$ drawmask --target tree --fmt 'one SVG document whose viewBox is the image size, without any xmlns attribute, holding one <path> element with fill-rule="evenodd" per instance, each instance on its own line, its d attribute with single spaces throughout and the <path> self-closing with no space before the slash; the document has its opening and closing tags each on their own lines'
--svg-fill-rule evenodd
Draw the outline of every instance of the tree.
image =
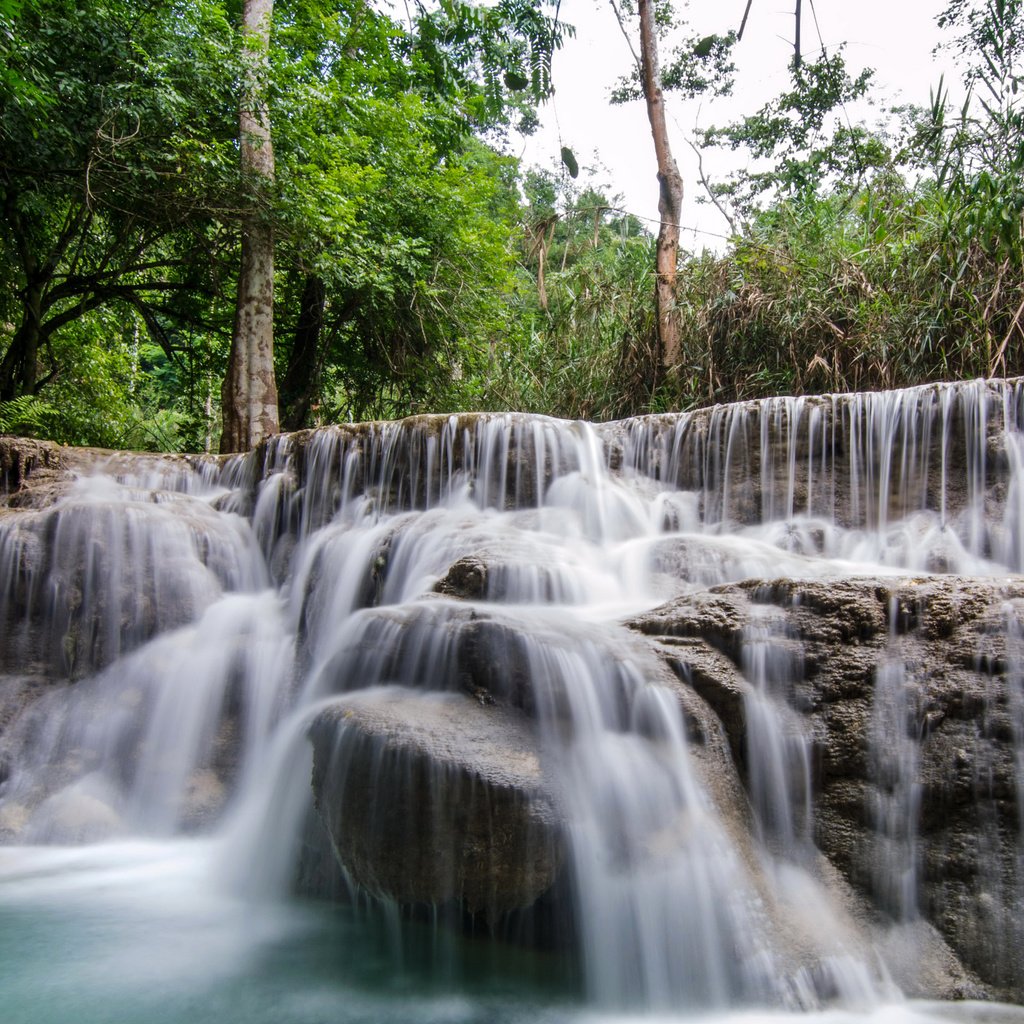
<svg viewBox="0 0 1024 1024">
<path fill-rule="evenodd" d="M 509 123 L 529 121 L 536 103 L 550 90 L 550 58 L 568 29 L 544 15 L 536 0 L 508 0 L 487 8 L 452 2 L 419 12 L 411 31 L 356 0 L 314 5 L 302 0 L 279 0 L 273 48 L 279 303 L 278 327 L 282 423 L 291 430 L 325 417 L 398 415 L 412 410 L 470 402 L 494 344 L 509 328 L 505 297 L 512 292 L 517 223 L 515 161 L 501 157 L 477 136 L 499 135 Z"/>
<path fill-rule="evenodd" d="M 210 290 L 209 274 L 222 239 L 210 227 L 211 216 L 236 206 L 237 176 L 230 165 L 233 129 L 223 114 L 235 71 L 230 29 L 215 3 L 159 0 L 142 8 L 125 0 L 36 0 L 5 19 L 7 66 L 0 85 L 0 337 L 6 334 L 0 369 L 0 400 L 37 394 L 73 369 L 73 357 L 60 354 L 58 340 L 93 311 L 115 307 L 140 318 L 171 359 L 178 357 L 166 329 L 165 304 L 173 294 Z"/>
<path fill-rule="evenodd" d="M 649 406 L 650 384 L 649 339 L 656 333 L 651 268 L 655 261 L 656 240 L 637 218 L 620 210 L 621 198 L 610 196 L 589 174 L 581 185 L 565 175 L 535 168 L 525 174 L 522 187 L 528 205 L 524 210 L 524 264 L 521 271 L 523 332 L 520 337 L 513 336 L 501 358 L 490 393 L 500 407 L 542 412 L 567 418 L 599 419 L 618 418 Z"/>
<path fill-rule="evenodd" d="M 656 254 L 656 275 L 657 349 L 654 372 L 656 381 L 674 372 L 680 360 L 679 324 L 676 309 L 676 280 L 678 268 L 680 221 L 683 196 L 683 181 L 671 149 L 666 122 L 664 89 L 672 89 L 690 98 L 708 91 L 721 96 L 731 89 L 731 74 L 734 69 L 729 59 L 736 34 L 686 38 L 674 51 L 669 67 L 662 70 L 659 63 L 658 36 L 673 26 L 671 10 L 654 0 L 637 0 L 640 52 L 636 54 L 618 6 L 614 10 L 634 56 L 635 71 L 613 93 L 613 102 L 623 102 L 640 97 L 644 99 L 655 148 L 659 189 L 659 230 Z"/>
<path fill-rule="evenodd" d="M 241 171 L 253 194 L 252 205 L 244 212 L 241 227 L 241 256 L 234 327 L 228 365 L 222 388 L 222 452 L 247 451 L 278 430 L 278 399 L 274 368 L 273 340 L 274 274 L 274 234 L 271 219 L 260 206 L 269 203 L 274 181 L 274 161 L 268 97 L 269 54 L 274 0 L 244 0 L 242 18 L 242 92 L 239 107 L 239 144 Z"/>
<path fill-rule="evenodd" d="M 710 127 L 699 134 L 698 146 L 748 150 L 753 166 L 721 182 L 707 185 L 713 199 L 723 211 L 732 206 L 731 223 L 740 225 L 749 219 L 764 197 L 810 195 L 838 184 L 851 195 L 856 194 L 874 171 L 889 169 L 893 159 L 882 132 L 849 122 L 846 107 L 867 95 L 874 74 L 869 68 L 851 76 L 842 47 L 831 53 L 823 51 L 814 61 L 792 59 L 789 66 L 790 85 L 752 114 L 730 124 Z"/>
<path fill-rule="evenodd" d="M 653 0 L 638 0 L 637 6 L 640 28 L 640 55 L 642 88 L 656 153 L 659 187 L 659 210 L 660 222 L 656 254 L 656 304 L 658 339 L 658 366 L 662 374 L 671 373 L 678 363 L 680 353 L 678 320 L 675 309 L 676 301 L 675 291 L 678 260 L 680 224 L 683 195 L 683 182 L 669 143 L 659 65 Z"/>
<path fill-rule="evenodd" d="M 274 320 L 288 425 L 336 415 L 391 415 L 433 404 L 466 404 L 479 392 L 482 369 L 510 328 L 516 236 L 515 165 L 478 140 L 531 121 L 536 103 L 550 88 L 550 55 L 568 30 L 545 12 L 547 0 L 507 0 L 481 7 L 449 0 L 401 25 L 359 0 L 279 0 L 260 15 L 239 0 L 156 0 L 143 6 L 124 0 L 0 0 L 0 402 L 26 395 L 75 414 L 59 423 L 60 437 L 106 444 L 137 437 L 132 426 L 155 410 L 184 427 L 169 443 L 207 437 L 211 402 L 228 362 L 225 448 L 243 449 L 275 426 L 264 424 L 243 437 L 273 404 L 269 328 Z M 247 15 L 261 31 L 239 34 L 239 21 Z M 262 329 L 253 328 L 253 310 L 263 310 Z M 229 360 L 232 319 L 238 341 Z M 162 427 L 147 444 L 170 437 Z M 23 401 L 14 411 L 27 423 Z"/>
</svg>

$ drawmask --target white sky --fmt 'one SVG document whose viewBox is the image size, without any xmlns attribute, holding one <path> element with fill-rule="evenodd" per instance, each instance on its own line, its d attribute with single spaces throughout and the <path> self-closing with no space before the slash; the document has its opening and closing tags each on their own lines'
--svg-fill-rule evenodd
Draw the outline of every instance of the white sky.
<svg viewBox="0 0 1024 1024">
<path fill-rule="evenodd" d="M 555 96 L 541 111 L 543 129 L 524 143 L 521 154 L 528 162 L 551 167 L 563 144 L 572 148 L 582 168 L 602 164 L 595 181 L 622 195 L 626 210 L 657 222 L 657 186 L 653 146 L 642 101 L 615 107 L 607 102 L 611 88 L 630 67 L 632 58 L 608 0 L 562 0 L 561 17 L 576 27 L 576 35 L 556 57 L 554 69 Z M 959 78 L 948 66 L 940 67 L 932 52 L 941 35 L 934 21 L 947 0 L 813 0 L 822 39 L 830 50 L 845 41 L 848 67 L 855 73 L 866 66 L 876 69 L 874 97 L 886 106 L 899 101 L 925 104 L 943 69 L 949 85 Z M 694 201 L 700 190 L 693 153 L 686 141 L 696 125 L 721 124 L 754 110 L 785 87 L 793 35 L 793 0 L 755 0 L 736 57 L 739 70 L 735 95 L 729 99 L 687 103 L 668 95 L 669 121 L 673 151 L 684 178 L 686 193 L 682 224 L 700 230 L 683 232 L 683 245 L 692 249 L 721 247 L 728 226 L 714 207 Z M 687 12 L 693 33 L 724 33 L 739 26 L 746 0 L 692 0 Z M 821 50 L 810 0 L 803 0 L 803 53 L 811 59 Z M 705 154 L 705 168 L 712 177 L 716 166 L 724 170 L 736 155 Z M 873 122 L 877 118 L 867 107 L 851 112 L 852 118 Z"/>
</svg>

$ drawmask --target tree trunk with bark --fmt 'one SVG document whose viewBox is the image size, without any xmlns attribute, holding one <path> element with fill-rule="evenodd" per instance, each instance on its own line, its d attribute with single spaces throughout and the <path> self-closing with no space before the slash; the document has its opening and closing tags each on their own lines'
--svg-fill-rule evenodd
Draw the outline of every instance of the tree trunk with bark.
<svg viewBox="0 0 1024 1024">
<path fill-rule="evenodd" d="M 795 25 L 794 48 L 794 67 L 799 68 L 802 64 L 802 46 L 801 39 L 802 17 L 802 0 L 796 0 L 795 5 Z"/>
<path fill-rule="evenodd" d="M 0 363 L 0 401 L 8 401 L 23 395 L 36 393 L 39 374 L 39 352 L 43 337 L 44 298 L 46 289 L 52 279 L 53 268 L 57 261 L 57 253 L 51 260 L 41 260 L 32 247 L 33 227 L 19 211 L 13 194 L 8 194 L 3 211 L 3 221 L 10 231 L 19 256 L 25 283 L 19 293 L 21 308 L 20 322 Z"/>
<path fill-rule="evenodd" d="M 640 44 L 641 82 L 656 153 L 660 191 L 659 198 L 660 226 L 657 245 L 656 268 L 656 304 L 658 339 L 658 371 L 661 376 L 671 373 L 678 365 L 680 357 L 680 334 L 676 305 L 676 280 L 679 244 L 679 227 L 683 194 L 683 182 L 669 143 L 658 61 L 657 41 L 653 0 L 638 0 L 640 28 Z"/>
<path fill-rule="evenodd" d="M 300 310 L 291 351 L 280 389 L 283 427 L 287 430 L 298 430 L 308 426 L 313 405 L 319 391 L 324 359 L 322 342 L 326 297 L 326 288 L 323 279 L 314 274 L 306 278 L 300 301 Z"/>
<path fill-rule="evenodd" d="M 242 220 L 242 239 L 236 313 L 228 368 L 222 389 L 223 430 L 221 452 L 245 452 L 279 430 L 278 401 L 273 358 L 274 244 L 273 228 L 260 209 L 262 196 L 271 190 L 274 179 L 274 162 L 266 84 L 273 0 L 244 0 L 242 27 L 246 71 L 239 117 L 240 158 L 243 176 L 247 178 L 257 197 Z"/>
<path fill-rule="evenodd" d="M 21 323 L 15 333 L 0 365 L 0 401 L 8 401 L 21 395 L 37 393 L 39 349 L 42 332 L 42 287 L 36 282 L 30 281 L 22 296 L 23 313 Z"/>
</svg>

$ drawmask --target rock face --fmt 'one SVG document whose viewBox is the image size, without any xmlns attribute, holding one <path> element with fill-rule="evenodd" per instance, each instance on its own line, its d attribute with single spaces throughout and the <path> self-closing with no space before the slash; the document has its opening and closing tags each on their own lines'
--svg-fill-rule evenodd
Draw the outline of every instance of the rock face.
<svg viewBox="0 0 1024 1024">
<path fill-rule="evenodd" d="M 0 493 L 16 499 L 21 494 L 21 502 L 31 502 L 26 496 L 34 491 L 37 495 L 44 490 L 44 483 L 56 483 L 65 477 L 61 447 L 51 442 L 23 438 L 0 436 Z M 53 500 L 51 495 L 39 500 L 43 503 Z M 29 487 L 30 476 L 33 483 Z"/>
<path fill-rule="evenodd" d="M 1024 963 L 1019 956 L 1024 885 L 1019 754 L 1024 708 L 1021 680 L 1008 670 L 1020 652 L 1019 618 L 1024 600 L 1024 582 L 1017 577 L 989 580 L 948 577 L 876 577 L 818 581 L 748 581 L 676 601 L 634 621 L 634 628 L 660 639 L 722 719 L 738 764 L 747 767 L 750 680 L 743 674 L 740 639 L 753 621 L 772 616 L 775 649 L 800 645 L 801 670 L 785 680 L 783 699 L 799 716 L 813 756 L 814 841 L 853 885 L 894 921 L 928 920 L 967 966 L 1000 998 L 1024 999 Z"/>
<path fill-rule="evenodd" d="M 233 580 L 245 543 L 236 531 L 205 504 L 178 494 L 159 501 L 150 496 L 111 506 L 87 494 L 67 494 L 58 508 L 21 513 L 0 538 L 0 560 L 6 583 L 0 591 L 0 617 L 7 623 L 8 641 L 2 657 L 15 665 L 38 659 L 50 672 L 78 677 L 92 673 L 155 636 L 191 622 Z"/>
<path fill-rule="evenodd" d="M 341 697 L 317 715 L 309 732 L 314 751 L 313 788 L 316 809 L 329 834 L 338 859 L 354 881 L 372 894 L 406 905 L 456 906 L 493 928 L 513 912 L 530 908 L 555 885 L 565 857 L 554 797 L 542 773 L 535 741 L 521 714 L 457 694 L 432 694 L 392 688 Z"/>
<path fill-rule="evenodd" d="M 222 665 L 200 664 L 196 624 L 231 592 L 256 588 L 265 579 L 261 556 L 248 525 L 192 494 L 215 464 L 209 459 L 68 449 L 50 443 L 3 437 L 0 441 L 0 815 L 0 839 L 5 841 L 88 842 L 131 833 L 141 818 L 159 829 L 208 830 L 216 824 L 227 801 L 241 743 L 238 726 L 252 703 L 241 667 L 249 640 L 236 644 L 229 631 L 209 623 Z M 165 820 L 157 823 L 154 808 L 166 794 Z M 161 778 L 176 792 L 155 796 Z"/>
</svg>

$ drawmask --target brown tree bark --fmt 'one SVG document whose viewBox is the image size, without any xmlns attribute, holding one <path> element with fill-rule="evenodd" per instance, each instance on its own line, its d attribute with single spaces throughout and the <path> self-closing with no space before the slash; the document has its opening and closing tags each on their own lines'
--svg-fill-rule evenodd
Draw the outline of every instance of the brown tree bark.
<svg viewBox="0 0 1024 1024">
<path fill-rule="evenodd" d="M 801 39 L 802 17 L 802 0 L 796 0 L 795 5 L 795 25 L 794 48 L 794 67 L 799 68 L 802 64 L 802 46 Z"/>
<path fill-rule="evenodd" d="M 32 231 L 18 210 L 13 196 L 9 195 L 3 213 L 4 223 L 11 229 L 26 283 L 19 293 L 21 304 L 21 320 L 0 363 L 0 401 L 8 401 L 21 395 L 38 393 L 39 353 L 43 332 L 44 299 L 47 286 L 52 282 L 53 270 L 69 232 L 65 230 L 61 235 L 51 259 L 40 259 L 32 247 Z"/>
<path fill-rule="evenodd" d="M 640 25 L 640 44 L 641 82 L 654 143 L 658 169 L 660 226 L 657 245 L 656 268 L 656 304 L 658 339 L 658 372 L 663 376 L 676 368 L 680 358 L 680 335 L 676 304 L 676 283 L 679 243 L 679 226 L 683 194 L 683 182 L 669 143 L 658 61 L 657 40 L 652 0 L 637 0 Z"/>
<path fill-rule="evenodd" d="M 318 276 L 312 273 L 306 279 L 300 301 L 300 310 L 288 363 L 280 387 L 283 426 L 287 430 L 298 430 L 308 426 L 313 404 L 319 390 L 323 364 L 321 337 L 323 332 L 326 297 L 325 282 Z"/>
<path fill-rule="evenodd" d="M 266 87 L 273 0 L 244 0 L 242 27 L 246 72 L 239 114 L 239 136 L 242 173 L 255 189 L 256 197 L 242 221 L 241 258 L 234 329 L 227 373 L 222 386 L 222 452 L 248 451 L 269 435 L 279 432 L 278 401 L 273 358 L 274 244 L 273 228 L 260 210 L 261 192 L 269 192 L 274 182 L 274 161 Z"/>
<path fill-rule="evenodd" d="M 24 394 L 32 394 L 37 391 L 38 367 L 38 355 L 41 336 L 42 312 L 42 288 L 35 282 L 30 282 L 22 296 L 23 314 L 21 324 L 15 333 L 0 365 L 0 401 L 7 401 Z"/>
</svg>

